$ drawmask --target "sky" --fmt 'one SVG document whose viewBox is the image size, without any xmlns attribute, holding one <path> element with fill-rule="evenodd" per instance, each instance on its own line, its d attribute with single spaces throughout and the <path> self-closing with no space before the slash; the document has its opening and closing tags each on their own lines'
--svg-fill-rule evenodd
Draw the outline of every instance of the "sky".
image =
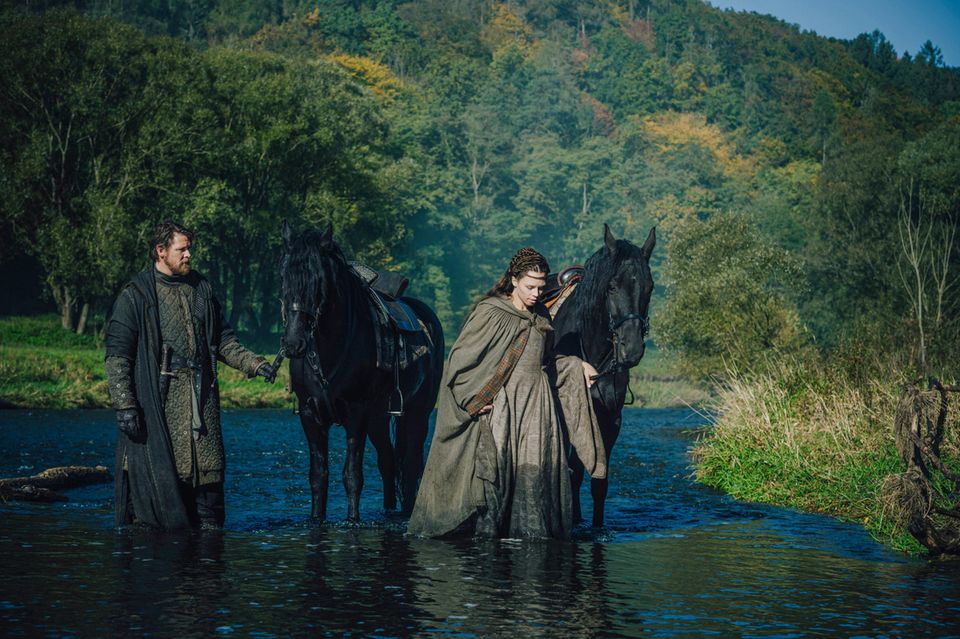
<svg viewBox="0 0 960 639">
<path fill-rule="evenodd" d="M 752 11 L 775 16 L 804 30 L 815 31 L 818 35 L 846 39 L 851 39 L 862 33 L 869 33 L 875 30 L 881 31 L 900 57 L 906 51 L 913 57 L 927 39 L 940 48 L 946 66 L 960 67 L 960 0 L 709 0 L 711 5 L 721 9 L 732 8 L 738 11 Z"/>
</svg>

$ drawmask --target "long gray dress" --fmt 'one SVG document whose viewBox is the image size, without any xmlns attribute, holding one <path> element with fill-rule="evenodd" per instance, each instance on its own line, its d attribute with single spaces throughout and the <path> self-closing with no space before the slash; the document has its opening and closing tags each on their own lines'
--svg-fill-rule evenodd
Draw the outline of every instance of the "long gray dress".
<svg viewBox="0 0 960 639">
<path fill-rule="evenodd" d="M 572 357 L 553 358 L 551 325 L 544 309 L 538 308 L 533 312 L 518 310 L 506 299 L 488 298 L 477 305 L 452 348 L 444 375 L 434 436 L 408 532 L 435 537 L 458 532 L 500 537 L 540 537 L 561 538 L 569 535 L 572 525 L 572 497 L 565 448 L 568 438 L 585 460 L 591 476 L 604 477 L 606 471 L 600 435 L 579 359 Z M 528 341 L 506 384 L 495 394 L 492 412 L 472 417 L 464 409 L 486 383 L 519 331 L 529 331 Z"/>
</svg>

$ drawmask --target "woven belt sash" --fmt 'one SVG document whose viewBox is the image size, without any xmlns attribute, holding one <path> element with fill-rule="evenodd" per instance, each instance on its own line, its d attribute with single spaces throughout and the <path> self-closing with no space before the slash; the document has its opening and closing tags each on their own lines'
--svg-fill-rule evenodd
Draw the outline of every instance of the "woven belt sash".
<svg viewBox="0 0 960 639">
<path fill-rule="evenodd" d="M 494 398 L 499 391 L 507 382 L 513 370 L 524 350 L 533 326 L 531 325 L 528 329 L 520 332 L 513 341 L 504 356 L 499 362 L 493 375 L 467 405 L 465 409 L 469 415 L 476 416 L 483 407 L 491 404 Z"/>
</svg>

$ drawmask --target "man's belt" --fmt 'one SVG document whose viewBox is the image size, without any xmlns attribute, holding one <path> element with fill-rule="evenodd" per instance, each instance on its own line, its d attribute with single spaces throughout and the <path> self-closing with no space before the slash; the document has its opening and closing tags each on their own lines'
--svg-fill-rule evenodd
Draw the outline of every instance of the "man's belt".
<svg viewBox="0 0 960 639">
<path fill-rule="evenodd" d="M 169 370 L 171 372 L 175 372 L 186 368 L 198 371 L 202 369 L 201 362 L 184 357 L 175 351 L 172 351 L 170 359 Z"/>
</svg>

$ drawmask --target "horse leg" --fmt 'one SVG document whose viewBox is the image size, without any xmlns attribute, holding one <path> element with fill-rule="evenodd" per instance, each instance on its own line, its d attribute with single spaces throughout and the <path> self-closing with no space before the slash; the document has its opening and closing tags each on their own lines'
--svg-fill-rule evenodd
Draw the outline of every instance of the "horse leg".
<svg viewBox="0 0 960 639">
<path fill-rule="evenodd" d="M 396 446 L 398 458 L 398 467 L 401 508 L 402 514 L 407 515 L 411 513 L 416 499 L 418 484 L 423 472 L 423 448 L 428 428 L 428 420 L 432 407 L 425 410 L 419 409 L 409 409 L 404 416 L 398 419 L 397 427 Z"/>
<path fill-rule="evenodd" d="M 577 455 L 575 451 L 571 449 L 568 461 L 571 473 L 572 511 L 574 525 L 582 520 L 582 512 L 580 496 L 580 491 L 585 472 L 584 465 Z"/>
<path fill-rule="evenodd" d="M 359 522 L 359 503 L 364 481 L 363 472 L 363 460 L 366 437 L 365 423 L 362 415 L 354 415 L 352 419 L 348 419 L 345 425 L 347 449 L 343 470 L 343 482 L 347 499 L 348 513 L 347 520 L 354 523 Z"/>
<path fill-rule="evenodd" d="M 390 419 L 384 407 L 382 416 L 378 412 L 369 420 L 368 434 L 377 452 L 377 462 L 383 485 L 383 506 L 385 511 L 389 512 L 395 510 L 397 501 L 395 480 L 396 470 L 393 449 L 390 442 Z"/>
<path fill-rule="evenodd" d="M 591 478 L 591 493 L 593 501 L 593 519 L 592 523 L 593 527 L 598 528 L 603 526 L 605 512 L 605 502 L 608 491 L 608 478 L 599 479 Z"/>
<path fill-rule="evenodd" d="M 328 493 L 328 480 L 329 476 L 328 457 L 328 438 L 330 425 L 319 417 L 309 398 L 307 402 L 301 402 L 300 414 L 301 424 L 308 443 L 310 458 L 310 465 L 309 478 L 311 490 L 311 517 L 320 520 L 325 519 Z"/>
<path fill-rule="evenodd" d="M 593 502 L 593 527 L 598 528 L 603 526 L 605 515 L 605 503 L 608 493 L 609 482 L 607 477 L 600 479 L 591 479 L 591 494 Z M 608 477 L 613 448 L 620 433 L 621 419 L 618 414 L 611 422 L 609 430 L 601 427 L 601 436 L 603 441 L 607 464 Z"/>
</svg>

